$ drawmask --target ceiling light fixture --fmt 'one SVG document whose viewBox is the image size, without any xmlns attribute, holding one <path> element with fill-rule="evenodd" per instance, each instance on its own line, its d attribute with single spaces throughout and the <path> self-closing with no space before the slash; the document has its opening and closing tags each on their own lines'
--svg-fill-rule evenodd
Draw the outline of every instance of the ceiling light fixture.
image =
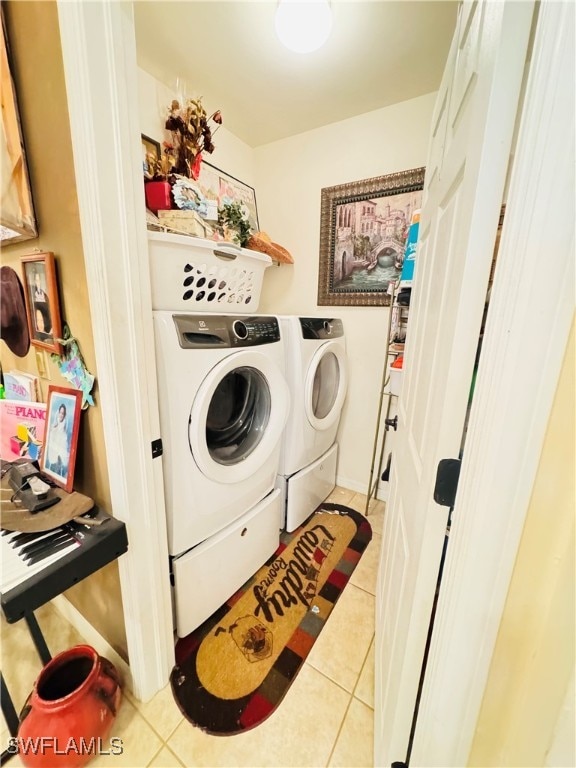
<svg viewBox="0 0 576 768">
<path fill-rule="evenodd" d="M 275 20 L 276 33 L 281 42 L 289 49 L 298 53 L 307 53 L 318 49 L 326 42 L 330 34 L 332 25 L 332 13 L 329 0 L 279 0 L 276 11 Z"/>
</svg>

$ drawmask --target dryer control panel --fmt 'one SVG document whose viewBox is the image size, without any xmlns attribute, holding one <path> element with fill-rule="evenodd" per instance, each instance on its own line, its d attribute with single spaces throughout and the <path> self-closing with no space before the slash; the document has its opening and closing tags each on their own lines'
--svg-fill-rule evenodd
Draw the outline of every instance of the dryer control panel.
<svg viewBox="0 0 576 768">
<path fill-rule="evenodd" d="M 337 318 L 309 318 L 299 317 L 302 333 L 302 337 L 305 339 L 326 340 L 334 338 L 341 338 L 344 334 L 343 324 L 341 319 Z"/>
<path fill-rule="evenodd" d="M 173 318 L 178 336 L 180 346 L 184 349 L 217 348 L 243 348 L 277 342 L 280 340 L 280 331 L 277 318 L 272 316 L 251 316 L 183 314 L 173 314 Z"/>
</svg>

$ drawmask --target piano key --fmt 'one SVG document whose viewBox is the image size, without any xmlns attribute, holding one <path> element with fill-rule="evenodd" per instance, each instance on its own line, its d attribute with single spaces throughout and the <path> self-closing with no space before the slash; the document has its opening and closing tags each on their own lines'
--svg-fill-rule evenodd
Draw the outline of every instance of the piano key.
<svg viewBox="0 0 576 768">
<path fill-rule="evenodd" d="M 66 531 L 62 531 L 27 544 L 19 549 L 18 555 L 24 559 L 25 559 L 31 554 L 35 553 L 40 550 L 48 548 L 59 541 L 63 538 L 72 538 L 71 534 Z"/>
<path fill-rule="evenodd" d="M 15 536 L 8 538 L 12 546 L 22 543 L 23 544 L 29 541 L 34 541 L 37 537 L 37 533 L 22 533 Z"/>
<path fill-rule="evenodd" d="M 27 533 L 15 531 L 8 531 L 5 537 L 5 540 L 10 542 L 12 546 L 19 546 L 20 542 L 27 540 L 38 539 L 45 536 L 50 535 L 57 529 L 50 529 L 48 530 Z"/>
<path fill-rule="evenodd" d="M 50 547 L 39 550 L 28 557 L 26 562 L 33 566 L 63 550 L 70 551 L 70 549 L 81 545 L 74 539 L 72 542 L 68 539 L 63 539 Z"/>
<path fill-rule="evenodd" d="M 125 523 L 108 515 L 102 509 L 94 508 L 94 517 L 101 525 L 83 526 L 71 521 L 59 527 L 73 534 L 77 541 L 31 565 L 24 562 L 18 553 L 23 545 L 10 546 L 10 541 L 21 534 L 2 530 L 0 538 L 0 582 L 1 604 L 6 620 L 10 623 L 18 621 L 27 613 L 34 610 L 126 552 L 128 545 Z M 37 539 L 54 534 L 54 530 L 40 533 Z"/>
<path fill-rule="evenodd" d="M 64 526 L 44 531 L 28 533 L 23 533 L 15 531 L 8 531 L 3 540 L 3 545 L 6 544 L 15 551 L 19 551 L 28 543 L 40 541 L 42 539 L 51 536 L 55 533 L 65 530 Z"/>
<path fill-rule="evenodd" d="M 55 535 L 59 535 L 65 532 L 65 528 L 61 527 L 55 529 L 25 534 L 17 532 L 10 532 L 2 540 L 2 549 L 4 556 L 8 550 L 16 556 L 9 559 L 14 562 L 22 559 L 22 553 L 28 546 L 37 544 L 41 542 L 49 539 Z"/>
<path fill-rule="evenodd" d="M 63 542 L 68 543 L 75 541 L 74 537 L 65 535 L 49 542 L 40 542 L 34 549 L 30 551 L 22 558 L 25 563 L 29 563 L 32 562 L 32 558 L 36 558 L 36 556 L 45 552 L 49 553 L 55 550 L 56 546 Z"/>
<path fill-rule="evenodd" d="M 17 552 L 9 547 L 2 546 L 2 582 L 1 590 L 3 596 L 17 586 L 24 583 L 32 576 L 40 572 L 49 565 L 56 562 L 70 553 L 79 546 L 79 542 L 71 542 L 69 549 L 57 551 L 44 560 L 34 564 L 27 564 L 18 556 Z M 1 543 L 4 544 L 4 538 Z"/>
<path fill-rule="evenodd" d="M 16 562 L 19 558 L 19 553 L 21 549 L 25 544 L 18 543 L 18 538 L 19 534 L 16 532 L 9 532 L 1 541 L 4 558 L 8 552 L 13 556 L 7 559 L 11 562 Z M 33 536 L 33 541 L 38 541 L 46 536 L 46 532 L 38 532 L 29 536 Z"/>
<path fill-rule="evenodd" d="M 16 545 L 25 544 L 30 541 L 38 540 L 39 535 L 44 535 L 55 531 L 56 530 L 61 530 L 61 528 L 57 528 L 55 529 L 51 529 L 51 531 L 34 532 L 28 533 L 18 533 L 10 538 L 9 540 L 12 546 Z"/>
</svg>

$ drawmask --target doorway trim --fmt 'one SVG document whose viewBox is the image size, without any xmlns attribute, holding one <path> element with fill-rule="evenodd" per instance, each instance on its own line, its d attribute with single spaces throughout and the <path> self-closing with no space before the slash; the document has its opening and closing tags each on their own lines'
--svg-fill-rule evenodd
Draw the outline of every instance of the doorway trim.
<svg viewBox="0 0 576 768">
<path fill-rule="evenodd" d="M 141 163 L 136 54 L 132 3 L 108 2 L 57 2 L 82 236 L 98 375 L 113 515 L 127 523 L 129 550 L 119 561 L 123 609 L 134 695 L 145 702 L 166 685 L 174 662 L 174 646 L 161 460 L 152 456 L 151 442 L 160 436 L 153 338 L 152 309 Z"/>
</svg>

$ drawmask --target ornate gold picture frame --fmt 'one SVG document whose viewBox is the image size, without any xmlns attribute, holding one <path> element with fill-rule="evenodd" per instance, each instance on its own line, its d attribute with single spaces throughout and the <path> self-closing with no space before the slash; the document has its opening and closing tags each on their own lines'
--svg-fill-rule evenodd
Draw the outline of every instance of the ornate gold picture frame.
<svg viewBox="0 0 576 768">
<path fill-rule="evenodd" d="M 2 39 L 0 55 L 0 96 L 2 107 L 2 141 L 0 174 L 2 190 L 0 205 L 0 244 L 4 245 L 38 237 L 37 229 L 22 135 L 15 88 L 11 70 L 4 15 L 2 10 Z"/>
<path fill-rule="evenodd" d="M 410 170 L 322 189 L 318 297 L 318 305 L 359 306 L 386 306 L 390 304 L 390 296 L 387 292 L 389 283 L 400 275 L 404 256 L 404 249 L 412 212 L 421 206 L 425 167 Z"/>
</svg>

